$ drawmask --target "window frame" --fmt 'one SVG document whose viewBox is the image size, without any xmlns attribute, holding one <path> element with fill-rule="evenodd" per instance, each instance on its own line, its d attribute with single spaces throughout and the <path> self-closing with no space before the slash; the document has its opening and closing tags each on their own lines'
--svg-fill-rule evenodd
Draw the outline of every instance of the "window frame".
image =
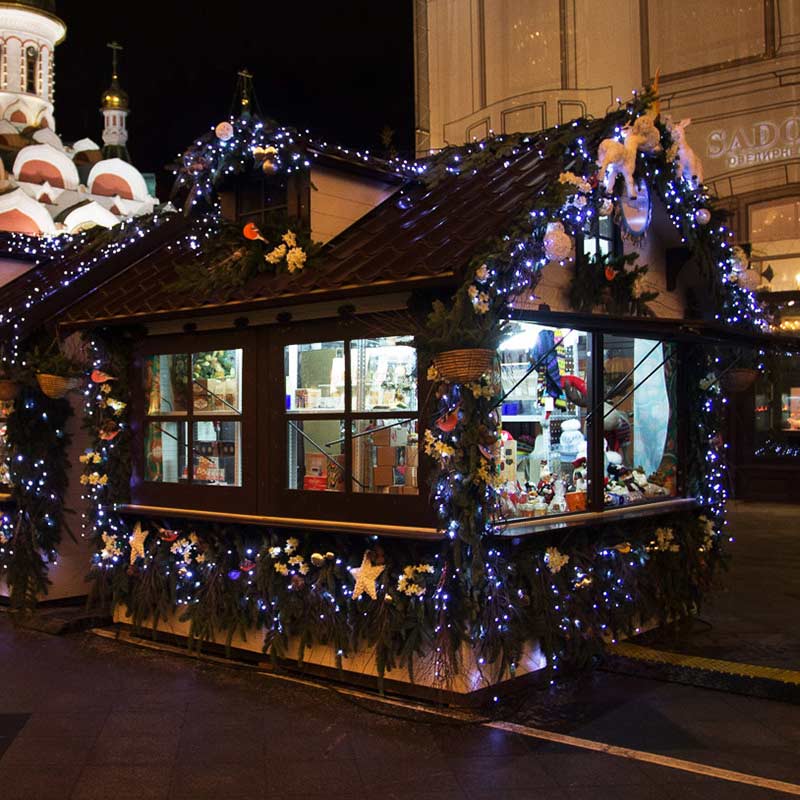
<svg viewBox="0 0 800 800">
<path fill-rule="evenodd" d="M 572 328 L 588 336 L 591 355 L 587 369 L 590 412 L 603 407 L 605 389 L 604 336 L 628 337 L 673 345 L 676 349 L 676 388 L 674 401 L 675 429 L 677 455 L 676 474 L 676 491 L 674 495 L 652 497 L 621 506 L 606 506 L 604 500 L 605 467 L 604 462 L 604 426 L 596 424 L 597 413 L 592 413 L 586 424 L 587 454 L 587 512 L 617 516 L 645 508 L 656 503 L 686 498 L 686 460 L 687 456 L 686 427 L 688 416 L 688 395 L 685 384 L 685 371 L 682 367 L 686 347 L 677 337 L 639 330 L 635 325 L 627 326 L 623 324 L 587 325 L 585 321 L 564 313 L 563 318 L 543 320 L 536 311 L 516 313 L 512 319 L 522 322 L 530 322 L 552 328 Z M 537 525 L 568 523 L 570 518 L 585 512 L 567 511 L 542 517 L 506 517 L 501 522 L 517 525 L 535 521 Z"/>
<path fill-rule="evenodd" d="M 269 402 L 270 408 L 280 410 L 271 421 L 270 461 L 273 465 L 269 475 L 269 496 L 273 498 L 273 506 L 286 511 L 288 515 L 301 517 L 320 516 L 312 511 L 323 499 L 327 511 L 320 519 L 384 522 L 388 519 L 400 519 L 408 525 L 435 525 L 435 516 L 425 490 L 430 467 L 428 460 L 420 456 L 418 471 L 419 494 L 413 495 L 361 492 L 353 491 L 352 479 L 353 449 L 353 423 L 362 420 L 382 420 L 415 419 L 421 443 L 428 408 L 424 406 L 424 399 L 429 395 L 424 365 L 417 349 L 417 411 L 390 410 L 382 411 L 355 411 L 352 407 L 352 395 L 350 343 L 358 339 L 375 338 L 375 326 L 380 324 L 382 336 L 400 336 L 411 335 L 410 331 L 387 325 L 385 319 L 370 325 L 366 318 L 354 320 L 310 322 L 283 327 L 270 338 L 270 370 L 280 375 L 280 380 L 272 382 L 272 396 Z M 304 415 L 285 408 L 284 349 L 287 345 L 343 341 L 345 362 L 345 409 Z M 288 424 L 289 420 L 340 420 L 344 421 L 345 489 L 341 492 L 288 488 Z"/>
<path fill-rule="evenodd" d="M 257 485 L 257 438 L 254 434 L 257 424 L 257 380 L 246 381 L 243 374 L 252 368 L 258 376 L 258 360 L 252 331 L 233 332 L 226 331 L 149 337 L 142 342 L 135 355 L 132 374 L 132 412 L 131 422 L 133 451 L 131 484 L 134 501 L 140 504 L 225 511 L 233 510 L 249 513 L 254 513 Z M 151 355 L 187 355 L 190 359 L 193 353 L 228 349 L 242 349 L 241 413 L 237 415 L 194 415 L 191 402 L 187 406 L 187 413 L 169 414 L 149 414 L 146 407 L 147 401 L 145 389 L 145 361 Z M 192 459 L 193 427 L 194 422 L 219 420 L 240 422 L 239 454 L 241 466 L 241 486 L 212 486 L 193 482 L 163 483 L 145 480 L 145 452 L 146 428 L 149 423 L 156 420 L 187 423 L 187 447 L 190 463 Z"/>
</svg>

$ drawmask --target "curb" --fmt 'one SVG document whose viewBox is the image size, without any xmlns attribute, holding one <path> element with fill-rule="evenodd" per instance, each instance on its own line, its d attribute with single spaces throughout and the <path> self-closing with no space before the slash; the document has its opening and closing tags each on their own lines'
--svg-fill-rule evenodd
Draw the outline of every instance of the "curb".
<svg viewBox="0 0 800 800">
<path fill-rule="evenodd" d="M 609 648 L 603 669 L 635 676 L 668 681 L 733 693 L 800 704 L 800 671 L 789 670 L 707 658 L 685 654 L 659 650 L 628 643 L 620 643 Z"/>
</svg>

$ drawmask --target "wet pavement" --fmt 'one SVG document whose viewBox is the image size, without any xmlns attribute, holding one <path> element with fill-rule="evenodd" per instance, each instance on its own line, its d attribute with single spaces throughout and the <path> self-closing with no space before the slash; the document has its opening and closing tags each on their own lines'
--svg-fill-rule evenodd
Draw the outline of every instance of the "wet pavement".
<svg viewBox="0 0 800 800">
<path fill-rule="evenodd" d="M 376 698 L 353 698 L 329 688 L 288 682 L 242 666 L 208 663 L 81 633 L 58 636 L 14 627 L 8 614 L 0 614 L 0 799 L 5 800 L 63 800 L 176 798 L 231 798 L 433 800 L 614 798 L 620 800 L 760 799 L 794 796 L 758 787 L 745 779 L 735 782 L 591 750 L 591 744 L 570 746 L 380 703 Z M 497 717 L 541 730 L 693 762 L 796 785 L 800 795 L 800 706 L 597 670 L 553 689 L 531 690 L 502 702 L 492 711 Z M 702 616 L 711 622 L 717 657 L 762 652 L 792 666 L 796 615 L 789 617 L 796 578 L 788 573 L 800 547 L 797 536 L 790 545 L 785 538 L 797 514 L 754 511 L 749 520 L 737 517 L 740 562 L 726 578 L 728 588 Z M 762 613 L 749 605 L 761 597 Z"/>
</svg>

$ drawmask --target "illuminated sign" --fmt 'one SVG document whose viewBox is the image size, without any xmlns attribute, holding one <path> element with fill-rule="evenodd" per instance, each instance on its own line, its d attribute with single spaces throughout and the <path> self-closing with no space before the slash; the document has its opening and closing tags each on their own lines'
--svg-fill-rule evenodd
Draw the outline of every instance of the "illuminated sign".
<svg viewBox="0 0 800 800">
<path fill-rule="evenodd" d="M 712 130 L 707 137 L 707 157 L 713 159 L 724 159 L 726 166 L 730 168 L 755 165 L 767 162 L 787 159 L 800 156 L 800 116 L 789 116 L 781 122 L 761 121 L 729 130 L 723 129 Z"/>
</svg>

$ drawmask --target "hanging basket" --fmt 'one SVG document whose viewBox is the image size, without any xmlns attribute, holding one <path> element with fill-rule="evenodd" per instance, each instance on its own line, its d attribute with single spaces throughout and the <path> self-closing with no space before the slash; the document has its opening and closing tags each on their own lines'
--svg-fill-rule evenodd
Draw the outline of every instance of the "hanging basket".
<svg viewBox="0 0 800 800">
<path fill-rule="evenodd" d="M 74 387 L 74 383 L 72 379 L 61 376 L 44 373 L 37 373 L 36 379 L 43 394 L 52 399 L 61 399 Z"/>
<path fill-rule="evenodd" d="M 11 401 L 15 399 L 18 391 L 18 385 L 15 381 L 8 379 L 0 379 L 0 401 Z"/>
<path fill-rule="evenodd" d="M 494 364 L 495 352 L 489 349 L 462 349 L 442 352 L 434 357 L 434 366 L 444 380 L 454 383 L 468 383 L 478 381 L 483 374 L 491 372 Z"/>
<path fill-rule="evenodd" d="M 720 379 L 721 386 L 725 391 L 733 393 L 740 393 L 745 391 L 751 387 L 754 383 L 759 374 L 757 370 L 749 368 L 735 368 L 729 370 L 722 375 Z"/>
</svg>

